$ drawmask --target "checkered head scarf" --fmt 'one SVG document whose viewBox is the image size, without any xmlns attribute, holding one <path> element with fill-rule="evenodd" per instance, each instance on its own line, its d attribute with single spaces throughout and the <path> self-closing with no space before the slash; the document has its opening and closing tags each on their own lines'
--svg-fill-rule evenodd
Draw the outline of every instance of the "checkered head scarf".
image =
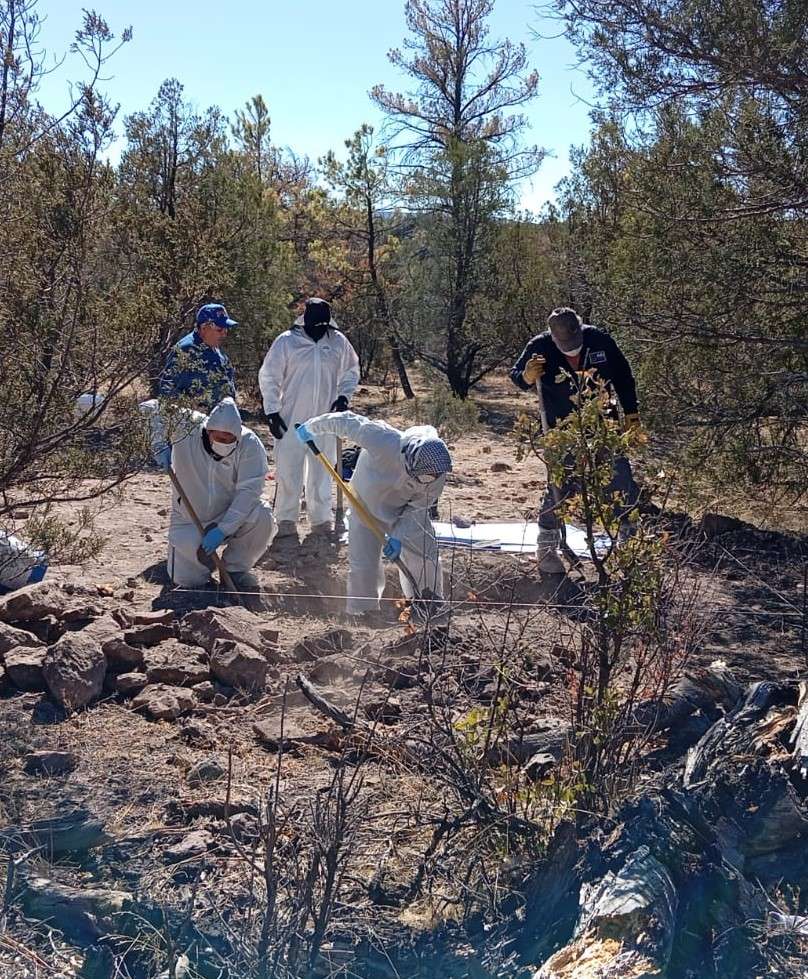
<svg viewBox="0 0 808 979">
<path fill-rule="evenodd" d="M 439 437 L 427 437 L 411 440 L 404 450 L 405 468 L 410 476 L 427 475 L 441 475 L 452 471 L 452 462 L 447 446 Z"/>
</svg>

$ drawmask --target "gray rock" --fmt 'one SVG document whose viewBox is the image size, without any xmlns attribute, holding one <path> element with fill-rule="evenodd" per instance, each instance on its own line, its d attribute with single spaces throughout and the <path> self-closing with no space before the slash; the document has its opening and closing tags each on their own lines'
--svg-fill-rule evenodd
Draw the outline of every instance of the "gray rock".
<svg viewBox="0 0 808 979">
<path fill-rule="evenodd" d="M 192 686 L 208 679 L 210 674 L 210 667 L 198 648 L 170 639 L 144 651 L 144 668 L 150 683 L 162 683 L 178 686 Z"/>
<path fill-rule="evenodd" d="M 239 607 L 197 610 L 187 613 L 178 624 L 178 635 L 182 641 L 203 647 L 211 654 L 217 640 L 228 640 L 246 645 L 262 653 L 267 662 L 277 662 L 279 658 L 278 649 L 278 631 L 266 626 L 259 617 L 247 609 Z"/>
<path fill-rule="evenodd" d="M 156 610 L 144 612 L 131 612 L 120 608 L 115 614 L 124 629 L 131 629 L 136 626 L 149 626 L 157 624 L 170 625 L 175 621 L 175 613 L 173 609 Z"/>
<path fill-rule="evenodd" d="M 112 686 L 116 692 L 127 695 L 137 693 L 147 686 L 149 681 L 147 676 L 143 673 L 139 672 L 128 672 L 117 675 L 114 679 Z"/>
<path fill-rule="evenodd" d="M 214 684 L 208 680 L 194 684 L 192 689 L 200 702 L 205 703 L 209 703 L 213 701 L 216 691 Z"/>
<path fill-rule="evenodd" d="M 210 660 L 210 670 L 215 678 L 225 684 L 241 689 L 253 691 L 265 689 L 268 664 L 263 655 L 244 643 L 220 639 L 215 641 Z"/>
<path fill-rule="evenodd" d="M 139 670 L 143 668 L 144 662 L 144 653 L 143 649 L 129 645 L 121 636 L 105 641 L 102 647 L 104 653 L 110 665 L 120 668 L 135 669 Z"/>
<path fill-rule="evenodd" d="M 186 688 L 169 686 L 162 684 L 149 684 L 132 701 L 132 706 L 154 720 L 172 720 L 193 710 L 196 705 L 196 699 L 193 693 Z"/>
<path fill-rule="evenodd" d="M 110 612 L 90 622 L 80 630 L 82 635 L 96 640 L 103 649 L 106 642 L 113 639 L 120 639 L 121 627 L 115 616 Z"/>
<path fill-rule="evenodd" d="M 17 647 L 7 652 L 4 657 L 6 673 L 10 682 L 20 690 L 31 691 L 43 691 L 47 688 L 42 670 L 43 663 L 47 649 L 43 646 L 39 647 Z"/>
<path fill-rule="evenodd" d="M 103 613 L 103 608 L 88 600 L 89 592 L 83 594 L 77 593 L 71 594 L 52 582 L 43 581 L 32 585 L 27 585 L 0 598 L 0 622 L 25 622 L 41 620 L 51 615 L 60 620 L 71 621 L 93 618 Z"/>
<path fill-rule="evenodd" d="M 229 825 L 230 830 L 234 838 L 240 842 L 245 843 L 251 843 L 258 839 L 260 830 L 258 820 L 253 816 L 247 813 L 241 812 L 236 814 L 231 817 Z"/>
<path fill-rule="evenodd" d="M 186 780 L 190 786 L 197 787 L 206 783 L 218 781 L 226 775 L 225 769 L 213 758 L 210 758 L 202 760 L 193 766 L 188 772 L 186 776 Z"/>
<path fill-rule="evenodd" d="M 123 633 L 123 639 L 129 646 L 140 647 L 153 647 L 167 640 L 175 637 L 175 629 L 173 625 L 157 622 L 150 624 L 137 626 Z"/>
<path fill-rule="evenodd" d="M 101 694 L 106 670 L 106 659 L 98 642 L 80 632 L 66 634 L 48 649 L 43 661 L 42 672 L 49 691 L 57 703 L 69 710 L 76 710 L 85 706 Z"/>
<path fill-rule="evenodd" d="M 34 821 L 27 824 L 18 825 L 0 830 L 0 839 L 12 849 L 22 851 L 28 849 L 33 845 L 42 847 L 46 859 L 68 853 L 77 853 L 108 844 L 112 839 L 105 831 L 103 822 L 89 810 L 80 807 L 63 811 L 57 816 Z"/>
<path fill-rule="evenodd" d="M 29 752 L 24 757 L 24 769 L 27 774 L 61 775 L 70 773 L 76 767 L 78 760 L 76 755 L 70 751 L 46 750 Z"/>
<path fill-rule="evenodd" d="M 257 739 L 262 746 L 272 752 L 296 750 L 304 740 L 316 734 L 317 729 L 316 722 L 308 717 L 303 721 L 287 715 L 283 716 L 283 724 L 280 711 L 274 715 L 253 723 L 253 731 Z"/>
<path fill-rule="evenodd" d="M 93 945 L 106 933 L 120 934 L 126 932 L 126 925 L 133 917 L 132 908 L 133 894 L 123 891 L 103 890 L 99 888 L 77 888 L 42 877 L 31 877 L 26 882 L 20 899 L 27 918 L 52 923 L 57 921 L 59 929 L 67 939 L 81 946 Z"/>
<path fill-rule="evenodd" d="M 187 835 L 180 841 L 164 851 L 165 861 L 171 863 L 177 863 L 199 858 L 205 854 L 214 844 L 214 837 L 208 830 L 195 830 Z"/>
<path fill-rule="evenodd" d="M 21 629 L 16 628 L 4 622 L 0 622 L 0 657 L 2 657 L 11 650 L 17 647 L 30 647 L 34 648 L 43 647 L 44 643 L 36 636 L 31 633 Z"/>
</svg>

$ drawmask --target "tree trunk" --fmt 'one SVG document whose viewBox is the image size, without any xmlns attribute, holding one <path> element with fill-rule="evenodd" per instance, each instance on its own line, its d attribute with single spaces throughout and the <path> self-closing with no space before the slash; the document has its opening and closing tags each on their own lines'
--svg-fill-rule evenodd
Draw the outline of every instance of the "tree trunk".
<svg viewBox="0 0 808 979">
<path fill-rule="evenodd" d="M 387 338 L 393 362 L 399 377 L 403 392 L 407 400 L 415 397 L 400 350 L 400 346 L 397 334 L 391 323 L 390 312 L 385 290 L 379 275 L 376 263 L 375 234 L 375 222 L 372 197 L 369 193 L 366 199 L 366 214 L 368 237 L 367 257 L 369 274 L 376 296 L 376 305 L 378 318 L 385 323 L 387 331 Z"/>
<path fill-rule="evenodd" d="M 397 371 L 404 395 L 408 399 L 413 399 L 415 395 L 408 377 L 407 371 L 401 353 L 398 338 L 394 332 L 390 331 L 387 337 L 392 359 Z"/>
</svg>

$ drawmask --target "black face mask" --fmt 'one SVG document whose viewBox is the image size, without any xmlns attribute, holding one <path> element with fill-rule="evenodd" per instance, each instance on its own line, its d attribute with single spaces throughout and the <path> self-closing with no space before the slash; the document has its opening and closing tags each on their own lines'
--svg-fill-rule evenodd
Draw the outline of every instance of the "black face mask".
<svg viewBox="0 0 808 979">
<path fill-rule="evenodd" d="M 304 331 L 315 343 L 320 341 L 326 333 L 329 327 L 327 323 L 316 323 L 318 324 L 304 325 Z"/>
</svg>

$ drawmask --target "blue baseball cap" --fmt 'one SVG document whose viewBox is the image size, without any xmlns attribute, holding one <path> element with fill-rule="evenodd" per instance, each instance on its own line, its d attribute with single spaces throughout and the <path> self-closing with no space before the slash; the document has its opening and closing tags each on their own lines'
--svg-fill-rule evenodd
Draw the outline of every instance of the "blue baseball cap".
<svg viewBox="0 0 808 979">
<path fill-rule="evenodd" d="M 224 306 L 220 304 L 206 304 L 199 308 L 197 313 L 195 322 L 198 327 L 210 322 L 219 327 L 230 329 L 238 325 L 237 321 L 230 319 Z"/>
</svg>

